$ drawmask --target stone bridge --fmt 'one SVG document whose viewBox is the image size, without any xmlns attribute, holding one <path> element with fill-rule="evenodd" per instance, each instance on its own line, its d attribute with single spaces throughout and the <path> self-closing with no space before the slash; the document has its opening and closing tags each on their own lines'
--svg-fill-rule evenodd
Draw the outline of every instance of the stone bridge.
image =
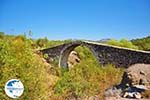
<svg viewBox="0 0 150 100">
<path fill-rule="evenodd" d="M 150 64 L 150 52 L 146 51 L 137 50 L 125 48 L 114 46 L 109 45 L 95 42 L 83 41 L 72 41 L 72 42 L 61 45 L 54 47 L 41 50 L 40 51 L 44 54 L 48 54 L 49 58 L 55 59 L 59 61 L 59 67 L 65 67 L 66 69 L 67 65 L 68 57 L 71 51 L 75 49 L 76 47 L 81 46 L 85 46 L 90 49 L 93 54 L 96 58 L 100 64 L 104 65 L 106 64 L 110 64 L 110 63 L 115 65 L 119 67 L 128 67 L 133 64 L 137 63 L 141 63 Z"/>
</svg>

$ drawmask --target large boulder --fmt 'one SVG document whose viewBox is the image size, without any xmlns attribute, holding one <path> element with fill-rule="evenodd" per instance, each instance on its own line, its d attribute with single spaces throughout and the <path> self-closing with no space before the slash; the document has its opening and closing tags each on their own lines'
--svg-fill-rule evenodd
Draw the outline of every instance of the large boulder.
<svg viewBox="0 0 150 100">
<path fill-rule="evenodd" d="M 140 99 L 145 97 L 141 94 L 145 91 L 150 91 L 150 64 L 135 64 L 126 69 L 124 73 L 120 84 L 111 88 L 107 89 L 105 93 L 105 96 L 106 98 L 111 97 L 128 98 Z"/>
<path fill-rule="evenodd" d="M 78 53 L 75 51 L 71 51 L 71 53 L 69 55 L 67 65 L 68 63 L 69 70 L 71 68 L 76 64 L 80 62 L 80 58 Z"/>
<path fill-rule="evenodd" d="M 149 85 L 150 83 L 150 65 L 148 64 L 136 64 L 134 65 L 133 65 L 126 69 L 126 71 L 124 73 L 123 78 L 121 84 L 125 85 L 134 86 L 139 85 L 143 85 L 147 88 L 150 89 Z"/>
</svg>

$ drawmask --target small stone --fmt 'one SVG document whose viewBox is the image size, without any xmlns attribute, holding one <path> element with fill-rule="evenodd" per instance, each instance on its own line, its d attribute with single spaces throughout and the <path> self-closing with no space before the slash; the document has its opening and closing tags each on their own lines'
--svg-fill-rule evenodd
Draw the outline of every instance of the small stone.
<svg viewBox="0 0 150 100">
<path fill-rule="evenodd" d="M 140 93 L 138 92 L 137 92 L 133 94 L 136 99 L 140 99 L 142 97 Z"/>
<path fill-rule="evenodd" d="M 134 94 L 130 92 L 124 92 L 126 93 L 122 96 L 125 98 L 133 98 L 134 96 Z"/>
<path fill-rule="evenodd" d="M 138 89 L 147 90 L 146 86 L 142 85 L 134 85 L 134 87 L 136 87 Z"/>
<path fill-rule="evenodd" d="M 140 74 L 145 75 L 145 72 L 141 70 L 140 73 Z"/>
<path fill-rule="evenodd" d="M 125 92 L 123 96 L 125 98 L 129 98 L 140 99 L 142 97 L 140 93 L 138 92 Z"/>
<path fill-rule="evenodd" d="M 117 89 L 116 87 L 112 87 L 112 88 L 107 89 L 104 94 L 105 97 L 112 97 L 110 96 L 120 97 L 120 95 L 122 91 L 121 89 Z"/>
</svg>

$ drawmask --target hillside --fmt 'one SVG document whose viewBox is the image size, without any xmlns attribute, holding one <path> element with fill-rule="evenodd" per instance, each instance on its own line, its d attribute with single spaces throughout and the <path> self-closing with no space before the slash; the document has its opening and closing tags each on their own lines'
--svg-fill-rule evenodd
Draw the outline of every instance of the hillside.
<svg viewBox="0 0 150 100">
<path fill-rule="evenodd" d="M 147 37 L 146 37 L 139 39 L 134 39 L 130 41 L 135 45 L 138 46 L 139 49 L 147 51 L 150 51 L 150 36 Z"/>
<path fill-rule="evenodd" d="M 43 55 L 37 54 L 37 50 L 58 45 L 69 42 L 72 40 L 56 41 L 51 41 L 46 38 L 42 39 L 37 39 L 37 40 L 29 38 L 23 35 L 14 36 L 5 34 L 0 32 L 0 89 L 0 99 L 9 99 L 4 92 L 4 85 L 8 80 L 13 78 L 20 79 L 24 85 L 25 89 L 23 95 L 18 99 L 23 100 L 35 100 L 39 99 L 44 100 L 55 100 L 78 99 L 86 99 L 96 97 L 102 100 L 105 89 L 120 82 L 121 77 L 124 69 L 115 68 L 115 66 L 110 64 L 103 67 L 99 64 L 92 54 L 88 48 L 79 46 L 74 50 L 79 54 L 81 61 L 68 71 L 67 69 L 58 68 L 58 61 L 54 62 L 48 63 L 43 59 Z M 140 40 L 129 41 L 125 40 L 118 42 L 119 41 L 109 40 L 108 44 L 127 47 L 132 48 L 132 47 L 136 49 L 140 48 L 141 49 L 140 45 L 135 43 Z M 144 48 L 144 50 L 150 50 L 145 48 Z"/>
</svg>

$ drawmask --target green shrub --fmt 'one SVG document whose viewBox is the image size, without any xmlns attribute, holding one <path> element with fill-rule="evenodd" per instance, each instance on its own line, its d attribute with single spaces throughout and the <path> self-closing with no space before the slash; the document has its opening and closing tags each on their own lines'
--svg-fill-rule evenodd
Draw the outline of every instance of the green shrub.
<svg viewBox="0 0 150 100">
<path fill-rule="evenodd" d="M 63 71 L 63 73 L 59 80 L 57 82 L 54 88 L 55 90 L 55 95 L 62 98 L 76 97 L 80 97 L 83 98 L 87 96 L 99 95 L 100 94 L 102 98 L 102 96 L 104 92 L 104 90 L 110 86 L 118 83 L 122 75 L 123 70 L 121 69 L 116 69 L 115 66 L 111 65 L 107 65 L 103 67 L 98 63 L 96 59 L 93 55 L 88 48 L 84 47 L 79 47 L 75 49 L 79 53 L 81 60 L 81 62 L 73 67 L 71 70 L 67 71 Z"/>
<path fill-rule="evenodd" d="M 15 78 L 19 79 L 23 82 L 25 89 L 23 95 L 18 99 L 21 100 L 38 100 L 36 99 L 47 100 L 52 99 L 63 100 L 67 99 L 70 97 L 81 97 L 83 98 L 87 96 L 98 95 L 99 95 L 101 98 L 103 94 L 105 89 L 113 85 L 118 83 L 121 77 L 122 73 L 122 69 L 116 69 L 115 66 L 111 65 L 107 65 L 102 68 L 102 67 L 97 61 L 97 60 L 90 51 L 87 47 L 77 47 L 75 50 L 79 53 L 81 61 L 80 63 L 74 66 L 71 70 L 61 69 L 57 67 L 58 61 L 53 60 L 55 61 L 51 64 L 52 67 L 50 68 L 43 62 L 39 56 L 35 54 L 33 48 L 45 48 L 55 46 L 61 44 L 70 42 L 72 40 L 58 41 L 49 41 L 47 38 L 39 40 L 34 40 L 26 38 L 24 35 L 14 36 L 0 34 L 0 99 L 9 99 L 4 92 L 4 86 L 6 82 L 10 79 Z M 56 83 L 51 80 L 56 80 L 51 78 L 53 78 L 59 77 L 59 79 Z M 129 44 L 121 40 L 121 43 L 125 44 L 129 46 L 130 42 Z M 49 55 L 43 55 L 46 59 Z M 52 86 L 49 86 L 50 83 L 53 83 Z M 48 97 L 51 92 L 51 98 Z"/>
<path fill-rule="evenodd" d="M 31 50 L 31 46 L 30 41 L 23 36 L 18 36 L 16 37 L 8 37 L 4 39 L 0 39 L 0 98 L 1 100 L 5 99 L 9 99 L 4 92 L 4 86 L 7 81 L 11 79 L 15 79 L 16 78 L 21 80 L 24 85 L 25 89 L 23 95 L 18 99 L 25 100 L 36 100 L 41 98 L 42 99 L 47 99 L 47 97 L 46 97 L 48 93 L 47 88 L 47 86 L 45 82 L 46 80 L 47 75 L 46 72 L 45 74 L 46 70 L 45 66 L 38 56 L 34 54 L 32 48 Z"/>
<path fill-rule="evenodd" d="M 110 40 L 105 43 L 112 45 L 122 47 L 130 48 L 134 49 L 138 49 L 138 47 L 132 44 L 133 43 L 125 39 L 121 39 L 120 41 L 113 39 Z"/>
<path fill-rule="evenodd" d="M 130 41 L 135 45 L 138 46 L 140 50 L 150 51 L 150 36 L 147 37 L 139 39 L 134 39 Z"/>
<path fill-rule="evenodd" d="M 72 69 L 69 72 L 65 72 L 61 78 L 60 79 L 55 86 L 55 91 L 56 95 L 62 96 L 64 97 L 68 97 L 70 93 L 71 94 L 75 97 L 81 97 L 97 95 L 103 92 L 104 92 L 105 89 L 109 87 L 108 86 L 114 85 L 118 83 L 120 79 L 122 74 L 122 70 L 114 68 L 114 66 L 110 65 L 104 66 L 107 68 L 103 68 L 100 66 L 98 66 L 94 64 L 88 64 L 85 62 L 84 64 L 82 61 L 82 64 L 77 65 Z"/>
</svg>

